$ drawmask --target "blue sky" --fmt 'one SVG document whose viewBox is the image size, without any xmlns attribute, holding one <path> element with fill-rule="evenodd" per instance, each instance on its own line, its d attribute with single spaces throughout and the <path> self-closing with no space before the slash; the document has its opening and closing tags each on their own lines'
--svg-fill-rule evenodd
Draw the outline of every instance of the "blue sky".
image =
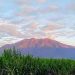
<svg viewBox="0 0 75 75">
<path fill-rule="evenodd" d="M 10 43 L 13 43 L 25 38 L 50 38 L 66 44 L 73 45 L 75 46 L 75 0 L 28 0 L 30 1 L 26 0 L 0 0 L 0 46 Z"/>
</svg>

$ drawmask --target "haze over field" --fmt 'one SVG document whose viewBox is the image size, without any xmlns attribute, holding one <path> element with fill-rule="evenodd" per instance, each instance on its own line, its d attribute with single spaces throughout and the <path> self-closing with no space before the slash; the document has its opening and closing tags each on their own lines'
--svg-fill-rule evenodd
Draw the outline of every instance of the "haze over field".
<svg viewBox="0 0 75 75">
<path fill-rule="evenodd" d="M 23 39 L 32 38 L 49 38 L 55 40 L 56 40 L 63 43 L 68 45 L 72 45 L 75 46 L 75 0 L 28 0 L 30 1 L 26 0 L 0 0 L 0 46 L 2 46 L 9 43 L 13 43 L 19 41 Z"/>
</svg>

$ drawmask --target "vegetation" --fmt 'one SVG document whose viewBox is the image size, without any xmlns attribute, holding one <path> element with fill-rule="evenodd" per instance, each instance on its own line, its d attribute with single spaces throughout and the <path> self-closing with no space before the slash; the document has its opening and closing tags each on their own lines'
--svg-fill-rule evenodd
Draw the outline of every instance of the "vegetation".
<svg viewBox="0 0 75 75">
<path fill-rule="evenodd" d="M 6 49 L 5 51 L 4 49 L 4 53 L 0 56 L 0 75 L 75 75 L 75 60 L 63 59 L 51 59 L 39 58 L 35 58 L 29 55 L 25 56 L 21 55 L 22 54 L 14 49 L 13 50 L 11 49 Z"/>
</svg>

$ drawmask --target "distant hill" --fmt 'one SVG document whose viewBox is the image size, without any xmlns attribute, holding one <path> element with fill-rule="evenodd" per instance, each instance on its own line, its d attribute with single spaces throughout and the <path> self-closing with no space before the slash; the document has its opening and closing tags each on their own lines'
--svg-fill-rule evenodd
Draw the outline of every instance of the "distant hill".
<svg viewBox="0 0 75 75">
<path fill-rule="evenodd" d="M 15 48 L 20 50 L 22 54 L 27 55 L 25 54 L 30 54 L 37 57 L 42 57 L 55 58 L 73 58 L 74 60 L 75 56 L 75 47 L 68 45 L 66 45 L 57 41 L 50 39 L 46 38 L 42 39 L 38 39 L 33 38 L 29 39 L 25 39 L 13 44 L 8 44 L 2 47 L 1 48 L 0 52 L 4 51 L 2 50 L 6 48 L 11 48 L 15 47 Z"/>
<path fill-rule="evenodd" d="M 46 47 L 47 48 L 73 48 L 73 46 L 63 44 L 51 39 L 46 38 L 42 39 L 38 39 L 32 38 L 30 39 L 25 39 L 20 41 L 16 43 L 15 44 L 16 47 L 23 48 L 36 48 L 34 47 L 42 48 Z"/>
</svg>

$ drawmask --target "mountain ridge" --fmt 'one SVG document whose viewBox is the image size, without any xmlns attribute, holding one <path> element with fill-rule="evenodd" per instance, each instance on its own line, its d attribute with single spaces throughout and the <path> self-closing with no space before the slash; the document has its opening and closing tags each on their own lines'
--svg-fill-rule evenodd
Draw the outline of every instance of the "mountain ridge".
<svg viewBox="0 0 75 75">
<path fill-rule="evenodd" d="M 0 53 L 2 53 L 4 49 L 9 48 L 13 48 L 14 47 L 18 50 L 24 55 L 28 55 L 29 54 L 35 57 L 51 58 L 66 58 L 75 59 L 75 47 L 74 46 L 66 45 L 57 41 L 50 39 L 45 38 L 43 39 L 36 39 L 33 38 L 29 39 L 24 39 L 16 43 L 12 44 L 8 44 L 0 48 Z"/>
<path fill-rule="evenodd" d="M 67 45 L 59 42 L 55 40 L 49 39 L 48 38 L 40 39 L 30 38 L 32 39 L 25 39 L 14 44 L 17 46 L 21 48 L 25 48 L 36 47 L 43 47 L 56 48 L 75 48 L 74 46 Z"/>
</svg>

